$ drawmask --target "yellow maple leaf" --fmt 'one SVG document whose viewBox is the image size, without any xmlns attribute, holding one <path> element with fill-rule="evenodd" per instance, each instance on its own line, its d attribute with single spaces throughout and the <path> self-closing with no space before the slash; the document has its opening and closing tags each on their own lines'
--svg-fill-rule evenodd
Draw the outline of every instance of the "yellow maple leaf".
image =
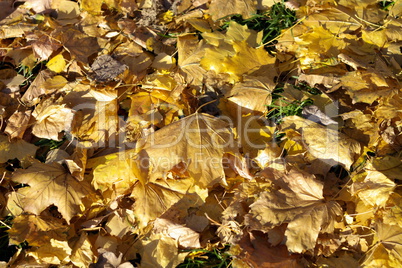
<svg viewBox="0 0 402 268">
<path fill-rule="evenodd" d="M 23 140 L 18 140 L 11 142 L 9 142 L 8 137 L 3 135 L 0 135 L 0 163 L 4 163 L 8 161 L 9 159 L 13 159 L 16 158 L 23 162 L 25 162 L 30 159 L 28 158 L 33 158 L 35 154 L 38 147 Z"/>
<path fill-rule="evenodd" d="M 393 180 L 399 179 L 401 168 L 400 169 L 401 162 L 399 158 L 387 156 L 385 157 L 379 157 L 371 159 L 371 161 L 367 163 L 363 175 L 358 174 L 356 178 L 354 178 L 355 182 L 351 186 L 350 190 L 353 195 L 357 195 L 363 201 L 366 206 L 377 207 L 385 207 L 387 201 L 397 185 Z"/>
<path fill-rule="evenodd" d="M 152 234 L 147 241 L 143 240 L 140 252 L 142 258 L 141 263 L 141 267 L 159 267 L 174 268 L 179 264 L 183 262 L 185 257 L 188 253 L 179 252 L 178 247 L 177 241 L 170 237 L 166 235 L 158 234 Z"/>
<path fill-rule="evenodd" d="M 207 70 L 212 70 L 218 73 L 225 73 L 229 74 L 231 83 L 239 81 L 241 76 L 245 74 L 251 74 L 257 71 L 261 68 L 264 68 L 273 78 L 276 74 L 276 70 L 273 65 L 275 62 L 275 58 L 269 55 L 267 51 L 262 46 L 257 48 L 250 47 L 246 41 L 238 41 L 233 43 L 233 52 L 223 50 L 222 47 L 207 48 L 204 57 L 199 64 Z"/>
<path fill-rule="evenodd" d="M 288 223 L 285 233 L 286 240 L 285 241 L 289 251 L 300 253 L 305 251 L 314 249 L 318 236 L 319 232 L 332 232 L 334 229 L 334 223 L 339 216 L 342 215 L 342 210 L 339 204 L 335 201 L 325 201 L 323 194 L 323 184 L 312 175 L 292 168 L 288 173 L 283 173 L 276 171 L 272 171 L 275 176 L 273 180 L 281 189 L 275 192 L 263 192 L 259 198 L 250 207 L 250 222 L 257 221 L 262 231 L 265 228 L 272 228 L 283 223 Z"/>
<path fill-rule="evenodd" d="M 203 40 L 199 41 L 196 35 L 190 34 L 185 35 L 178 36 L 178 45 L 177 43 L 178 51 L 178 65 L 184 76 L 186 81 L 196 86 L 201 86 L 203 83 L 203 77 L 207 71 L 199 65 L 200 61 L 204 56 L 205 52 L 204 47 L 205 43 Z"/>
<path fill-rule="evenodd" d="M 402 267 L 402 228 L 397 225 L 390 225 L 382 223 L 377 223 L 376 228 L 376 242 L 365 255 L 365 259 L 363 265 L 367 267 L 374 267 L 378 268 L 383 267 Z"/>
<path fill-rule="evenodd" d="M 288 128 L 294 129 L 302 134 L 302 139 L 309 153 L 322 161 L 326 162 L 331 166 L 337 163 L 341 164 L 348 170 L 361 152 L 361 147 L 359 143 L 345 135 L 335 130 L 323 126 L 307 119 L 302 118 L 298 116 L 288 116 L 283 119 L 282 128 L 284 130 Z"/>
<path fill-rule="evenodd" d="M 213 20 L 217 20 L 224 17 L 229 15 L 240 14 L 246 19 L 252 17 L 250 16 L 256 13 L 256 2 L 251 0 L 231 0 L 227 1 L 224 6 L 219 0 L 212 0 L 209 7 L 209 14 L 211 14 Z"/>
<path fill-rule="evenodd" d="M 102 91 L 92 90 L 88 85 L 74 84 L 74 90 L 69 92 L 62 101 L 72 109 L 75 115 L 71 129 L 71 133 L 73 137 L 77 138 L 83 147 L 97 146 L 101 146 L 105 144 L 116 144 L 118 128 L 117 103 L 117 91 Z"/>
<path fill-rule="evenodd" d="M 186 198 L 186 194 L 193 185 L 193 181 L 190 177 L 185 179 L 168 179 L 166 180 L 158 179 L 151 182 L 138 182 L 135 186 L 133 191 L 130 196 L 135 200 L 134 207 L 134 211 L 137 215 L 141 215 L 138 219 L 138 221 L 140 228 L 146 227 L 149 222 L 154 220 L 159 217 L 176 203 L 181 200 Z"/>
<path fill-rule="evenodd" d="M 14 174 L 12 179 L 17 182 L 26 184 L 30 186 L 19 189 L 18 193 L 22 195 L 20 199 L 20 206 L 24 208 L 24 210 L 32 213 L 38 215 L 49 206 L 53 205 L 57 206 L 58 210 L 66 220 L 69 223 L 72 218 L 80 214 L 83 210 L 82 203 L 82 198 L 91 193 L 92 191 L 89 184 L 85 181 L 80 182 L 70 175 L 66 171 L 60 164 L 56 163 L 49 164 L 35 163 L 32 166 L 25 170 L 17 170 Z"/>
<path fill-rule="evenodd" d="M 391 81 L 387 79 L 381 74 L 374 71 L 367 71 L 361 70 L 357 71 L 350 72 L 341 77 L 341 82 L 343 86 L 347 89 L 347 94 L 349 94 L 353 100 L 354 103 L 358 102 L 362 102 L 370 104 L 381 97 L 389 97 L 393 95 L 398 91 L 390 86 Z"/>
<path fill-rule="evenodd" d="M 26 215 L 23 214 L 16 217 L 13 221 L 12 229 L 8 230 L 10 238 L 10 243 L 15 244 L 19 244 L 25 241 L 28 242 L 32 249 L 28 251 L 28 255 L 32 256 L 40 263 L 47 263 L 56 264 L 67 263 L 69 260 L 69 256 L 71 253 L 71 249 L 68 244 L 67 240 L 68 231 L 69 227 L 63 224 L 62 220 L 56 218 L 45 216 Z"/>
<path fill-rule="evenodd" d="M 36 250 L 28 251 L 26 255 L 34 257 L 37 262 L 43 264 L 65 264 L 69 263 L 72 250 L 69 246 L 68 241 L 63 241 L 52 239 L 50 239 L 49 243 L 43 245 Z"/>
<path fill-rule="evenodd" d="M 138 180 L 139 174 L 138 168 L 131 158 L 126 156 L 130 155 L 128 150 L 123 153 L 107 155 L 103 157 L 92 159 L 88 162 L 87 168 L 93 168 L 93 178 L 91 183 L 95 189 L 103 192 L 108 191 L 114 192 L 117 196 L 126 194 L 130 193 L 135 182 Z M 104 159 L 106 161 L 101 161 Z"/>
<path fill-rule="evenodd" d="M 221 181 L 224 177 L 224 173 L 222 165 L 222 157 L 225 152 L 235 152 L 233 136 L 225 121 L 206 114 L 195 113 L 171 124 L 146 137 L 144 145 L 139 153 L 139 161 L 147 161 L 142 163 L 140 167 L 144 172 L 150 176 L 150 181 L 152 182 L 159 178 L 164 178 L 167 172 L 176 165 L 182 162 L 186 167 L 191 178 L 193 178 L 196 184 L 202 187 L 208 187 Z"/>
<path fill-rule="evenodd" d="M 64 104 L 61 105 L 57 104 L 53 104 L 51 100 L 43 102 L 37 106 L 32 114 L 36 121 L 33 127 L 32 132 L 36 137 L 57 140 L 61 140 L 59 133 L 62 131 L 70 131 L 72 122 L 74 116 L 74 112 Z"/>
<path fill-rule="evenodd" d="M 10 244 L 19 244 L 26 241 L 32 246 L 39 247 L 49 243 L 50 239 L 54 239 L 62 241 L 67 240 L 67 236 L 68 226 L 62 224 L 62 220 L 46 216 L 40 216 L 23 214 L 14 218 L 12 228 L 8 232 L 10 239 Z"/>
<path fill-rule="evenodd" d="M 91 263 L 95 262 L 95 255 L 93 252 L 92 245 L 92 241 L 91 241 L 89 236 L 86 232 L 82 232 L 78 239 L 74 239 L 74 241 L 69 240 L 71 241 L 69 242 L 74 242 L 72 247 L 72 251 L 70 257 L 71 261 L 75 266 L 82 267 L 89 267 Z"/>
</svg>

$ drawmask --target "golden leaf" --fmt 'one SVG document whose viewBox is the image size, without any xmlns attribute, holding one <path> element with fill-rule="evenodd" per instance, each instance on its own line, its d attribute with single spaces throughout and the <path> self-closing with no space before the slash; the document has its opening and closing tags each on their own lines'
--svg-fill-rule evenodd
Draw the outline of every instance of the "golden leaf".
<svg viewBox="0 0 402 268">
<path fill-rule="evenodd" d="M 185 179 L 167 180 L 160 179 L 150 182 L 144 184 L 140 182 L 136 184 L 132 193 L 131 192 L 131 197 L 135 199 L 134 208 L 135 215 L 141 215 L 138 219 L 140 227 L 144 227 L 151 221 L 162 215 L 166 211 L 176 203 L 185 197 L 186 194 L 193 185 L 193 180 L 189 178 Z"/>
<path fill-rule="evenodd" d="M 34 251 L 28 251 L 27 255 L 35 258 L 38 263 L 45 264 L 67 264 L 70 260 L 70 256 L 72 251 L 69 246 L 68 241 L 61 241 L 53 239 L 50 239 L 49 243 L 43 245 Z"/>
<path fill-rule="evenodd" d="M 183 261 L 187 253 L 180 253 L 178 250 L 178 246 L 177 242 L 172 238 L 168 236 L 159 234 L 155 234 L 150 237 L 148 241 L 143 241 L 143 247 L 141 251 L 141 256 L 142 258 L 141 263 L 141 267 L 148 268 L 160 267 L 171 268 L 175 267 Z"/>
<path fill-rule="evenodd" d="M 0 135 L 0 163 L 4 163 L 11 159 L 17 158 L 21 161 L 27 160 L 34 157 L 38 147 L 23 140 L 17 140 L 13 142 L 9 142 L 8 137 L 3 135 Z"/>
<path fill-rule="evenodd" d="M 198 86 L 202 85 L 203 77 L 205 73 L 206 75 L 206 70 L 199 65 L 200 61 L 204 56 L 205 52 L 204 47 L 205 44 L 204 41 L 199 41 L 196 35 L 182 35 L 178 37 L 178 45 L 177 43 L 178 51 L 178 65 L 181 71 L 184 72 L 184 76 L 187 82 Z"/>
<path fill-rule="evenodd" d="M 378 223 L 376 226 L 376 239 L 377 243 L 366 253 L 365 258 L 363 265 L 370 267 L 400 267 L 402 264 L 402 228 L 396 225 L 390 225 L 382 223 Z"/>
<path fill-rule="evenodd" d="M 50 239 L 55 239 L 61 241 L 67 240 L 67 232 L 69 228 L 68 226 L 62 224 L 62 220 L 50 217 L 45 216 L 41 216 L 29 215 L 23 214 L 16 217 L 13 221 L 12 228 L 8 231 L 10 238 L 10 243 L 17 245 L 25 241 L 26 241 L 32 246 L 40 247 L 50 242 Z"/>
<path fill-rule="evenodd" d="M 283 129 L 291 128 L 296 130 L 302 134 L 302 139 L 306 146 L 310 154 L 322 161 L 326 162 L 331 166 L 337 163 L 341 164 L 348 170 L 353 163 L 359 154 L 360 156 L 361 147 L 359 143 L 343 134 L 335 130 L 328 128 L 309 120 L 296 116 L 288 116 L 290 117 L 285 117 L 282 126 Z"/>
<path fill-rule="evenodd" d="M 65 104 L 61 105 L 49 103 L 48 101 L 44 101 L 36 107 L 32 115 L 36 119 L 36 123 L 33 127 L 32 132 L 36 137 L 57 140 L 61 140 L 59 133 L 62 131 L 70 131 L 72 122 L 74 116 L 74 112 L 69 108 L 65 107 Z"/>
<path fill-rule="evenodd" d="M 72 218 L 79 215 L 82 211 L 82 198 L 91 193 L 91 189 L 88 183 L 84 181 L 80 182 L 67 173 L 65 169 L 58 163 L 47 164 L 39 163 L 34 163 L 32 166 L 25 170 L 19 170 L 15 172 L 12 179 L 17 182 L 27 184 L 31 187 L 20 188 L 18 192 L 22 195 L 20 204 L 24 209 L 24 210 L 38 215 L 44 210 L 51 205 L 57 206 L 58 210 L 66 220 L 69 223 Z"/>
<path fill-rule="evenodd" d="M 95 256 L 93 252 L 93 247 L 90 238 L 86 232 L 82 232 L 78 239 L 75 240 L 72 248 L 72 252 L 70 257 L 71 261 L 75 266 L 82 267 L 89 267 L 91 263 L 95 262 Z"/>
<path fill-rule="evenodd" d="M 167 172 L 177 164 L 182 163 L 186 166 L 191 178 L 193 178 L 196 185 L 203 187 L 209 187 L 216 183 L 220 182 L 224 177 L 224 173 L 222 165 L 222 158 L 224 153 L 235 151 L 233 136 L 226 121 L 204 114 L 195 113 L 165 127 L 146 137 L 144 145 L 139 153 L 140 169 L 150 176 L 149 182 L 153 182 L 159 178 L 164 178 Z"/>
<path fill-rule="evenodd" d="M 209 8 L 209 12 L 211 15 L 213 20 L 217 20 L 224 17 L 229 15 L 240 14 L 246 19 L 252 17 L 250 16 L 256 13 L 256 6 L 254 1 L 250 0 L 231 0 L 227 1 L 224 6 L 219 0 L 212 0 Z"/>
<path fill-rule="evenodd" d="M 71 128 L 71 134 L 79 140 L 84 147 L 97 146 L 102 146 L 106 144 L 116 144 L 118 128 L 117 103 L 117 92 L 113 91 L 101 91 L 93 90 L 89 87 L 85 85 L 77 85 L 74 90 L 65 96 L 63 102 L 67 104 L 75 113 L 73 124 Z"/>
<path fill-rule="evenodd" d="M 66 63 L 64 58 L 62 54 L 58 54 L 51 59 L 49 61 L 46 65 L 50 70 L 56 73 L 59 73 L 63 71 L 66 66 Z"/>
<path fill-rule="evenodd" d="M 283 223 L 288 223 L 285 233 L 287 248 L 292 252 L 301 253 L 305 251 L 314 249 L 318 236 L 319 232 L 333 232 L 336 219 L 341 215 L 342 210 L 339 204 L 335 201 L 325 201 L 323 194 L 323 184 L 308 173 L 293 169 L 286 174 L 275 171 L 275 176 L 274 181 L 281 189 L 274 192 L 263 192 L 259 198 L 249 207 L 251 208 L 249 216 L 251 222 L 257 221 L 261 227 L 256 227 L 252 226 L 252 228 L 270 228 L 281 225 Z"/>
<path fill-rule="evenodd" d="M 125 152 L 121 154 L 113 154 L 98 158 L 89 160 L 91 161 L 88 164 L 87 168 L 93 167 L 93 175 L 92 184 L 95 190 L 99 190 L 103 192 L 108 191 L 113 191 L 117 196 L 127 194 L 131 192 L 133 184 L 138 180 L 139 174 L 138 168 L 135 162 L 128 157 L 128 152 Z M 104 159 L 106 161 L 101 161 Z"/>
<path fill-rule="evenodd" d="M 227 52 L 220 47 L 212 48 L 207 48 L 204 57 L 201 61 L 201 66 L 207 70 L 212 70 L 218 73 L 225 73 L 229 74 L 231 79 L 230 82 L 235 82 L 239 81 L 240 77 L 245 74 L 252 74 L 262 68 L 273 78 L 276 74 L 276 69 L 274 68 L 275 58 L 270 56 L 263 46 L 256 48 L 250 47 L 246 41 L 238 41 L 233 43 L 233 55 L 228 54 Z"/>
</svg>

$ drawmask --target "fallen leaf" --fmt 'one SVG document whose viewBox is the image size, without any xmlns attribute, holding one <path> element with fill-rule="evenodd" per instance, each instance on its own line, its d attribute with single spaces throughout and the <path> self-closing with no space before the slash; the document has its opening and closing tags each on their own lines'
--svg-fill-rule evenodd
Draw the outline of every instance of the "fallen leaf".
<svg viewBox="0 0 402 268">
<path fill-rule="evenodd" d="M 152 268 L 156 267 L 160 268 L 164 267 L 169 268 L 174 268 L 183 261 L 185 257 L 188 253 L 180 253 L 178 250 L 178 246 L 177 241 L 170 237 L 158 234 L 152 235 L 148 241 L 143 241 L 143 247 L 141 251 L 141 267 L 148 268 Z"/>
<path fill-rule="evenodd" d="M 209 7 L 209 12 L 211 15 L 213 20 L 217 20 L 221 18 L 225 17 L 229 15 L 240 14 L 246 19 L 251 17 L 252 14 L 256 14 L 256 6 L 254 1 L 248 0 L 231 0 L 226 3 L 226 5 L 222 5 L 218 0 L 212 0 Z"/>
<path fill-rule="evenodd" d="M 189 228 L 183 225 L 175 223 L 163 218 L 157 218 L 153 224 L 154 228 L 154 232 L 169 236 L 177 241 L 179 246 L 186 249 L 201 248 L 200 239 L 200 234 Z"/>
<path fill-rule="evenodd" d="M 92 191 L 88 183 L 84 181 L 80 182 L 67 173 L 63 167 L 57 163 L 48 164 L 38 163 L 34 163 L 32 166 L 25 170 L 19 170 L 15 172 L 12 179 L 17 182 L 27 184 L 31 187 L 20 188 L 18 192 L 22 195 L 20 204 L 24 209 L 24 210 L 38 215 L 44 210 L 51 205 L 57 206 L 58 210 L 62 215 L 65 220 L 69 223 L 72 218 L 79 215 L 83 211 L 82 202 L 82 198 L 91 193 Z"/>
<path fill-rule="evenodd" d="M 88 57 L 93 54 L 99 51 L 100 49 L 96 38 L 87 36 L 81 32 L 77 30 L 72 28 L 68 28 L 67 30 L 62 32 L 60 37 L 60 41 L 68 52 L 76 59 L 84 63 L 88 63 Z"/>
<path fill-rule="evenodd" d="M 23 140 L 18 140 L 11 142 L 9 142 L 8 137 L 3 135 L 0 135 L 0 163 L 4 163 L 8 161 L 9 160 L 16 158 L 20 160 L 21 161 L 27 160 L 34 157 L 38 147 Z"/>
<path fill-rule="evenodd" d="M 110 81 L 114 79 L 123 72 L 128 67 L 114 59 L 109 55 L 102 55 L 98 57 L 97 57 L 91 66 L 92 71 L 95 73 L 94 78 L 96 81 L 101 82 L 106 82 Z"/>
<path fill-rule="evenodd" d="M 67 241 L 61 241 L 53 239 L 50 239 L 49 243 L 43 245 L 34 251 L 28 251 L 26 255 L 34 257 L 37 262 L 41 264 L 56 264 L 56 265 L 69 263 L 72 251 Z"/>
<path fill-rule="evenodd" d="M 93 268 L 110 267 L 108 266 L 119 268 L 134 268 L 134 266 L 129 262 L 124 262 L 124 264 L 122 260 L 123 256 L 123 252 L 122 254 L 121 251 L 118 257 L 112 252 L 107 251 L 103 249 L 98 249 L 99 253 L 101 253 L 96 263 L 92 264 L 88 267 Z"/>
<path fill-rule="evenodd" d="M 139 177 L 139 171 L 137 165 L 129 156 L 129 152 L 125 152 L 121 154 L 114 154 L 108 155 L 99 159 L 91 159 L 88 164 L 87 168 L 93 168 L 93 175 L 92 184 L 95 190 L 99 190 L 102 192 L 109 191 L 113 191 L 117 196 L 131 193 L 132 188 Z M 106 161 L 102 161 L 103 158 Z"/>
<path fill-rule="evenodd" d="M 91 242 L 90 237 L 86 232 L 82 232 L 79 238 L 75 239 L 75 241 L 71 241 L 69 242 L 73 242 L 72 251 L 70 258 L 72 263 L 76 266 L 81 267 L 90 267 L 89 265 L 93 262 L 95 261 L 95 255 L 93 252 L 93 247 Z"/>
<path fill-rule="evenodd" d="M 51 218 L 46 216 L 26 215 L 22 214 L 14 218 L 12 228 L 8 232 L 10 239 L 10 243 L 17 245 L 25 241 L 27 241 L 31 246 L 40 247 L 49 243 L 51 239 L 55 239 L 61 241 L 67 241 L 67 234 L 69 227 L 65 225 L 63 225 L 62 220 L 56 219 Z"/>
<path fill-rule="evenodd" d="M 40 138 L 52 139 L 57 141 L 61 140 L 59 133 L 63 131 L 70 131 L 72 122 L 74 116 L 74 112 L 64 104 L 60 105 L 54 104 L 50 101 L 45 101 L 38 105 L 33 112 L 32 115 L 36 120 L 31 132 L 36 136 Z"/>
<path fill-rule="evenodd" d="M 130 196 L 135 200 L 134 207 L 134 212 L 138 215 L 142 215 L 138 219 L 140 227 L 145 227 L 149 222 L 154 220 L 159 217 L 176 203 L 181 200 L 183 200 L 193 184 L 193 180 L 189 178 L 186 179 L 166 180 L 161 179 L 150 182 L 144 184 L 140 182 L 136 184 Z"/>
<path fill-rule="evenodd" d="M 57 8 L 57 17 L 58 19 L 63 25 L 77 22 L 80 14 L 79 4 L 78 3 L 66 0 L 61 0 Z"/>
<path fill-rule="evenodd" d="M 28 38 L 35 40 L 34 42 L 33 40 L 32 47 L 34 52 L 39 61 L 43 61 L 48 60 L 52 53 L 58 50 L 62 45 L 58 42 L 54 40 L 49 36 L 45 34 L 34 32 Z"/>
<path fill-rule="evenodd" d="M 265 83 L 257 79 L 248 79 L 242 83 L 237 83 L 230 91 L 226 92 L 225 96 L 229 101 L 228 108 L 231 109 L 231 108 L 237 112 L 240 108 L 242 114 L 247 114 L 251 112 L 260 113 L 265 113 L 267 110 L 266 106 L 270 104 L 272 99 L 271 94 L 273 89 L 273 85 Z M 258 99 L 258 102 L 254 101 Z M 233 103 L 233 105 L 229 104 Z"/>
<path fill-rule="evenodd" d="M 205 43 L 198 40 L 197 36 L 188 34 L 189 35 L 182 35 L 178 37 L 178 45 L 177 43 L 178 51 L 178 65 L 181 71 L 184 72 L 184 76 L 187 82 L 190 82 L 195 85 L 200 86 L 202 85 L 203 76 L 206 74 L 206 70 L 200 66 L 200 61 L 204 56 L 205 52 L 204 47 Z"/>
<path fill-rule="evenodd" d="M 290 116 L 283 119 L 282 129 L 292 128 L 302 134 L 302 139 L 309 153 L 322 161 L 325 161 L 332 166 L 338 163 L 342 164 L 348 170 L 360 153 L 361 147 L 359 143 L 343 134 L 335 130 L 323 126 L 306 119 L 296 116 Z"/>
<path fill-rule="evenodd" d="M 314 122 L 324 124 L 322 125 L 338 124 L 337 122 L 333 120 L 328 116 L 321 111 L 317 106 L 313 105 L 308 105 L 310 106 L 305 106 L 303 109 L 302 114 L 304 117 Z"/>
<path fill-rule="evenodd" d="M 218 46 L 205 49 L 205 56 L 201 59 L 200 63 L 203 68 L 208 71 L 213 71 L 218 74 L 220 73 L 224 73 L 228 74 L 230 78 L 229 82 L 233 83 L 239 81 L 241 76 L 247 74 L 252 74 L 263 68 L 267 73 L 268 77 L 273 78 L 276 74 L 276 70 L 274 66 L 275 58 L 271 57 L 263 47 L 254 48 L 249 46 L 246 40 L 243 41 L 235 41 L 226 49 L 220 45 Z"/>
<path fill-rule="evenodd" d="M 118 144 L 119 119 L 117 115 L 117 91 L 99 91 L 92 89 L 87 85 L 75 85 L 74 90 L 69 92 L 64 98 L 63 102 L 74 111 L 75 115 L 71 129 L 72 136 L 78 139 L 80 145 L 86 148 L 91 147 L 101 147 L 107 144 L 111 146 Z"/>
<path fill-rule="evenodd" d="M 61 72 L 65 69 L 66 65 L 66 62 L 62 54 L 58 54 L 51 59 L 50 59 L 46 65 L 48 68 L 50 70 L 56 73 L 60 73 Z"/>
<path fill-rule="evenodd" d="M 49 79 L 53 76 L 50 70 L 43 70 L 36 76 L 34 80 L 29 87 L 20 100 L 25 103 L 30 107 L 35 105 L 39 103 L 40 101 L 39 97 L 45 94 L 47 89 L 43 86 L 44 82 Z"/>
<path fill-rule="evenodd" d="M 401 242 L 402 238 L 402 230 L 399 226 L 380 223 L 378 223 L 375 228 L 376 230 L 376 242 L 372 248 L 366 253 L 365 258 L 363 265 L 374 267 L 398 267 L 402 265 L 402 258 L 401 254 L 402 250 Z"/>
<path fill-rule="evenodd" d="M 298 256 L 294 256 L 290 255 L 285 246 L 281 245 L 279 246 L 273 247 L 268 244 L 266 236 L 260 233 L 256 232 L 252 232 L 245 235 L 239 243 L 237 247 L 242 251 L 234 260 L 234 267 L 251 267 L 274 268 L 295 268 L 302 267 L 298 262 Z M 235 251 L 234 247 L 232 250 Z"/>
<path fill-rule="evenodd" d="M 192 115 L 171 124 L 146 137 L 142 149 L 139 153 L 140 168 L 144 173 L 149 175 L 149 181 L 152 182 L 159 178 L 164 178 L 168 171 L 181 162 L 185 164 L 189 173 L 195 184 L 204 187 L 209 187 L 216 183 L 220 182 L 224 177 L 224 173 L 222 165 L 222 157 L 225 152 L 235 152 L 233 136 L 226 122 L 220 119 L 204 114 L 197 113 Z"/>
<path fill-rule="evenodd" d="M 133 231 L 135 222 L 134 215 L 129 215 L 122 210 L 120 212 L 116 211 L 110 215 L 105 225 L 105 228 L 108 233 L 121 239 L 125 235 L 131 231 Z"/>
<path fill-rule="evenodd" d="M 323 184 L 308 173 L 293 169 L 284 174 L 275 171 L 273 181 L 282 189 L 272 192 L 263 192 L 259 198 L 250 207 L 250 212 L 249 217 L 250 223 L 257 221 L 262 227 L 251 227 L 255 229 L 263 228 L 270 228 L 286 223 L 288 224 L 285 233 L 285 243 L 290 252 L 300 253 L 314 249 L 319 233 L 324 232 L 333 232 L 334 228 L 334 223 L 342 214 L 342 210 L 339 204 L 335 201 L 326 201 L 323 196 Z"/>
</svg>

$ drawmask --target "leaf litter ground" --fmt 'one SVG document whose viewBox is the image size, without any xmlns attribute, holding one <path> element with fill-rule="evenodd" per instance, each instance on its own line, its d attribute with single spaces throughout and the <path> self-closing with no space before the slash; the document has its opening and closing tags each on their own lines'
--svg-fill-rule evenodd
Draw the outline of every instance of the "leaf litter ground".
<svg viewBox="0 0 402 268">
<path fill-rule="evenodd" d="M 292 0 L 287 2 L 238 0 L 173 1 L 69 1 L 10 1 L 0 2 L 1 92 L 0 179 L 0 260 L 3 267 L 51 267 L 300 267 L 402 267 L 402 223 L 401 174 L 402 121 L 401 80 L 402 70 L 401 1 Z"/>
</svg>

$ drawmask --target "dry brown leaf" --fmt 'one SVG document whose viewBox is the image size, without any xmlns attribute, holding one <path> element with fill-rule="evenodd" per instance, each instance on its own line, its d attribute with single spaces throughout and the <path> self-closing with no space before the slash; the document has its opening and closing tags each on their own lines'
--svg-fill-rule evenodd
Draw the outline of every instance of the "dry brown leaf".
<svg viewBox="0 0 402 268">
<path fill-rule="evenodd" d="M 18 193 L 22 195 L 20 199 L 20 204 L 18 204 L 24 208 L 24 210 L 38 215 L 49 206 L 53 205 L 57 206 L 58 210 L 66 221 L 69 223 L 74 216 L 79 216 L 83 210 L 82 203 L 82 198 L 91 193 L 92 191 L 88 183 L 85 180 L 80 182 L 74 178 L 58 163 L 47 164 L 39 163 L 34 163 L 32 166 L 25 170 L 19 170 L 15 172 L 12 179 L 17 182 L 27 184 L 30 186 L 19 189 Z"/>
<path fill-rule="evenodd" d="M 0 20 L 2 20 L 13 12 L 15 8 L 13 5 L 13 1 L 11 0 L 5 0 L 0 3 Z"/>
<path fill-rule="evenodd" d="M 298 268 L 302 267 L 298 262 L 298 256 L 294 256 L 290 255 L 286 247 L 282 245 L 274 247 L 270 246 L 267 241 L 267 237 L 260 233 L 256 232 L 251 232 L 251 233 L 244 235 L 243 239 L 238 243 L 238 250 L 241 250 L 241 252 L 233 261 L 233 267 L 237 268 L 241 268 L 245 267 L 250 268 L 254 267 L 269 268 Z M 237 250 L 233 248 L 232 250 L 236 252 Z"/>
<path fill-rule="evenodd" d="M 35 55 L 38 59 L 40 61 L 48 60 L 54 51 L 58 50 L 62 45 L 58 42 L 53 39 L 48 35 L 39 33 L 33 33 L 33 34 L 27 37 L 27 39 L 31 39 L 32 37 L 32 48 L 35 54 Z"/>
<path fill-rule="evenodd" d="M 39 97 L 45 94 L 46 92 L 46 88 L 42 85 L 44 84 L 46 80 L 50 79 L 53 75 L 52 74 L 49 70 L 43 70 L 36 76 L 34 80 L 29 87 L 20 100 L 25 103 L 29 106 L 32 106 L 39 103 Z"/>
<path fill-rule="evenodd" d="M 70 52 L 71 56 L 80 61 L 84 63 L 88 63 L 88 57 L 100 50 L 98 43 L 96 38 L 88 36 L 77 30 L 73 28 L 68 28 L 67 30 L 62 32 L 60 37 L 60 41 L 68 52 Z"/>
<path fill-rule="evenodd" d="M 130 73 L 134 76 L 133 79 L 139 81 L 143 79 L 147 73 L 147 69 L 152 65 L 153 59 L 152 54 L 143 51 L 141 47 L 133 42 L 117 47 L 114 53 L 121 63 L 125 64 L 129 69 Z"/>
<path fill-rule="evenodd" d="M 14 139 L 17 138 L 21 139 L 29 125 L 29 121 L 31 117 L 32 112 L 29 110 L 26 110 L 22 111 L 15 111 L 7 121 L 7 125 L 4 131 L 5 133 L 9 135 L 10 139 Z"/>
</svg>

